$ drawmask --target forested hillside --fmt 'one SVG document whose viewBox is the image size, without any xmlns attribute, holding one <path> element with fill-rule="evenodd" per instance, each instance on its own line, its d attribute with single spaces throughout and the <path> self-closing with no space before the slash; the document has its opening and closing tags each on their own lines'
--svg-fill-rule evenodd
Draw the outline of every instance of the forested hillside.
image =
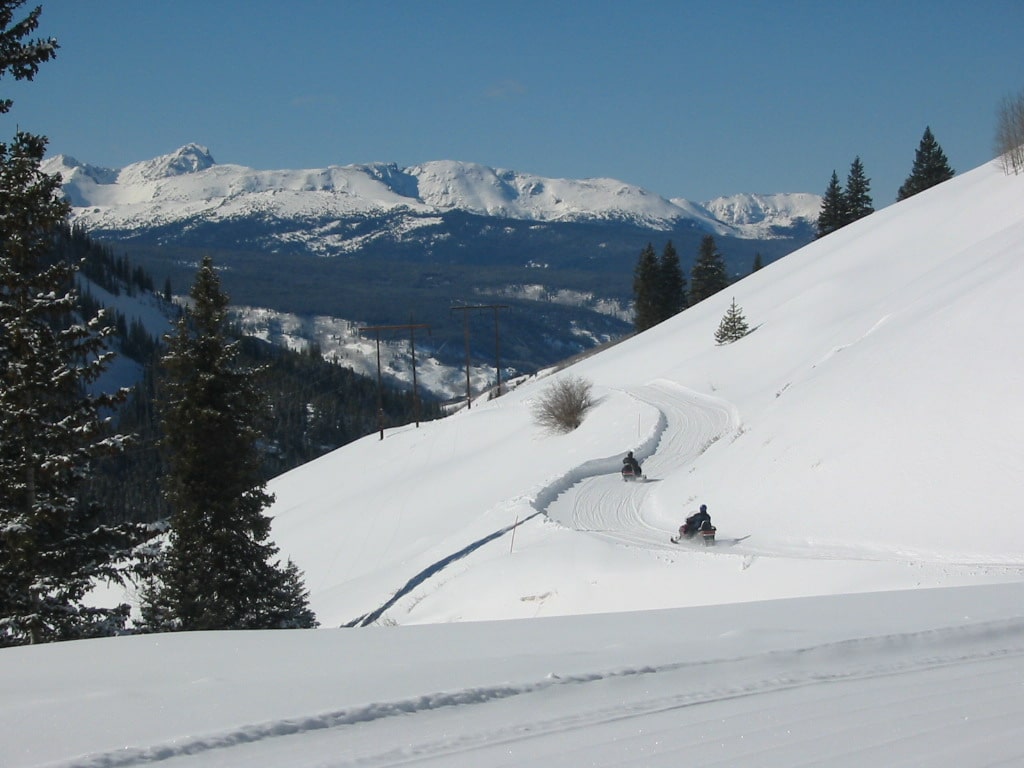
<svg viewBox="0 0 1024 768">
<path fill-rule="evenodd" d="M 114 351 L 138 364 L 138 371 L 124 404 L 111 417 L 110 428 L 131 437 L 122 453 L 99 461 L 83 504 L 98 502 L 105 522 L 156 521 L 169 515 L 158 480 L 165 470 L 160 449 L 159 407 L 163 340 L 136 317 L 129 320 L 125 308 L 143 300 L 155 305 L 170 318 L 176 317 L 179 309 L 170 299 L 170 285 L 157 294 L 151 276 L 126 254 L 117 255 L 109 245 L 98 243 L 80 230 L 65 228 L 55 240 L 55 257 L 79 264 L 83 312 L 90 317 L 104 304 L 95 293 L 118 297 L 116 306 L 106 306 L 106 322 L 116 328 Z M 240 344 L 239 364 L 256 370 L 257 385 L 267 398 L 270 417 L 264 425 L 264 478 L 270 478 L 379 429 L 377 382 L 324 360 L 314 345 L 299 353 L 234 332 Z M 388 427 L 411 422 L 417 417 L 426 421 L 440 416 L 439 402 L 428 397 L 417 405 L 411 393 L 385 385 L 380 395 L 383 424 Z"/>
</svg>

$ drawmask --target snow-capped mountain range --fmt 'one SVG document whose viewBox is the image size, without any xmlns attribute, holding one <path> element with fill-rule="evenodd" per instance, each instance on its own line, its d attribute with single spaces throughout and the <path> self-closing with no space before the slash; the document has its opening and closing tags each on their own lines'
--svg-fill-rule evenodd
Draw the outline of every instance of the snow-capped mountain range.
<svg viewBox="0 0 1024 768">
<path fill-rule="evenodd" d="M 680 198 L 670 199 L 614 179 L 554 179 L 447 159 L 408 167 L 379 163 L 298 170 L 260 170 L 216 162 L 207 148 L 192 143 L 170 154 L 117 169 L 96 167 L 61 154 L 45 160 L 44 171 L 61 174 L 64 192 L 73 206 L 72 222 L 100 241 L 126 244 L 130 258 L 149 272 L 159 286 L 170 283 L 176 293 L 184 293 L 201 255 L 211 254 L 226 276 L 226 287 L 234 305 L 250 308 L 252 316 L 275 316 L 274 326 L 294 325 L 310 335 L 285 338 L 271 328 L 249 330 L 290 345 L 313 341 L 342 361 L 358 360 L 359 338 L 317 335 L 308 329 L 403 323 L 411 317 L 432 327 L 432 341 L 443 367 L 462 366 L 462 328 L 451 320 L 451 305 L 495 302 L 514 305 L 502 322 L 504 360 L 518 373 L 536 370 L 628 332 L 630 328 L 632 272 L 639 253 L 648 242 L 660 250 L 671 239 L 687 270 L 704 236 L 712 233 L 733 277 L 749 274 L 757 254 L 767 264 L 811 241 L 821 198 L 810 194 L 738 195 L 698 204 Z M 487 333 L 473 335 L 474 356 L 494 360 Z"/>
<path fill-rule="evenodd" d="M 810 194 L 738 195 L 698 204 L 682 198 L 670 199 L 615 179 L 557 179 L 451 160 L 431 161 L 405 168 L 385 162 L 298 170 L 259 170 L 232 164 L 218 164 L 206 147 L 191 143 L 170 154 L 115 169 L 96 167 L 62 154 L 45 160 L 44 171 L 62 174 L 64 190 L 74 207 L 73 221 L 90 231 L 125 233 L 192 221 L 225 222 L 253 216 L 282 220 L 320 221 L 403 213 L 398 230 L 432 226 L 438 216 L 454 211 L 480 216 L 538 222 L 599 222 L 624 223 L 666 232 L 684 223 L 719 236 L 762 239 L 784 236 L 793 228 L 816 220 L 821 197 Z M 305 231 L 306 245 L 321 256 L 358 250 L 366 234 L 312 227 Z M 293 229 L 278 239 L 293 243 L 299 235 Z"/>
</svg>

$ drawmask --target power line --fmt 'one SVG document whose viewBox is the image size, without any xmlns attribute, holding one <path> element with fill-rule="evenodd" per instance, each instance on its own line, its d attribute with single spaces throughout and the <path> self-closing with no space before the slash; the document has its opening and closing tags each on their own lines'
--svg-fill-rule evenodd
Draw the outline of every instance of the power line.
<svg viewBox="0 0 1024 768">
<path fill-rule="evenodd" d="M 497 396 L 501 395 L 500 339 L 498 317 L 498 309 L 509 309 L 509 305 L 468 305 L 464 306 L 452 307 L 450 311 L 463 311 L 466 364 L 466 393 L 467 409 L 471 408 L 470 363 L 470 342 L 468 318 L 468 310 L 484 310 L 489 309 L 493 310 L 495 325 L 497 392 Z"/>
<path fill-rule="evenodd" d="M 378 419 L 380 439 L 384 439 L 384 429 L 382 387 L 381 358 L 380 348 L 382 331 L 409 330 L 411 347 L 413 382 L 413 402 L 416 427 L 420 427 L 420 401 L 418 391 L 416 368 L 415 345 L 415 329 L 427 329 L 429 334 L 430 325 L 425 324 L 402 324 L 392 325 L 365 326 L 358 329 L 360 333 L 372 331 L 376 334 L 377 367 Z"/>
</svg>

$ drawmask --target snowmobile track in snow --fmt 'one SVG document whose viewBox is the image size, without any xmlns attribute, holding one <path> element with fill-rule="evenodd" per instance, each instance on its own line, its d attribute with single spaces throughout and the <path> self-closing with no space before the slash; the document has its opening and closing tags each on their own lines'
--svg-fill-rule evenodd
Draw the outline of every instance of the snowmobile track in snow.
<svg viewBox="0 0 1024 768">
<path fill-rule="evenodd" d="M 407 698 L 356 705 L 325 712 L 297 713 L 289 718 L 249 723 L 205 734 L 190 734 L 171 741 L 134 745 L 49 764 L 49 768 L 129 768 L 164 763 L 172 766 L 195 762 L 227 766 L 248 765 L 247 745 L 276 743 L 289 765 L 377 766 L 402 765 L 473 752 L 489 744 L 523 742 L 599 724 L 743 698 L 767 696 L 803 687 L 832 686 L 883 677 L 902 676 L 911 684 L 927 674 L 958 665 L 973 664 L 979 672 L 989 665 L 1007 696 L 1008 718 L 1021 710 L 1016 692 L 1020 657 L 1024 656 L 1024 625 L 1019 618 L 972 625 L 893 634 L 741 656 L 694 661 L 682 660 L 561 675 L 552 673 L 543 678 L 437 692 Z M 357 741 L 354 737 L 360 730 L 385 727 L 391 719 L 456 707 L 467 710 L 513 698 L 540 695 L 554 688 L 562 689 L 563 706 L 554 713 L 535 712 L 529 719 L 485 727 L 453 737 L 438 732 L 398 749 L 381 742 L 379 733 L 368 731 L 367 737 Z M 630 684 L 651 675 L 674 676 L 678 681 L 677 692 L 670 696 L 649 694 L 647 686 Z M 331 747 L 304 760 L 300 751 L 289 748 L 290 737 L 331 739 Z M 613 708 L 595 705 L 587 690 L 594 685 L 617 686 L 623 699 Z M 772 674 L 764 675 L 765 659 L 771 659 Z M 327 763 L 322 755 L 335 755 Z"/>
<path fill-rule="evenodd" d="M 736 409 L 723 400 L 703 395 L 668 381 L 660 380 L 648 385 L 625 390 L 631 397 L 658 410 L 661 415 L 658 430 L 652 441 L 637 451 L 648 480 L 643 483 L 622 483 L 618 475 L 601 474 L 583 478 L 543 508 L 549 518 L 562 525 L 628 545 L 662 549 L 670 546 L 665 540 L 665 523 L 646 502 L 658 479 L 693 462 L 716 441 L 736 431 L 740 423 Z"/>
<path fill-rule="evenodd" d="M 641 513 L 641 502 L 659 475 L 690 463 L 721 437 L 735 430 L 740 422 L 735 409 L 723 401 L 700 394 L 668 381 L 660 380 L 646 386 L 623 390 L 631 397 L 658 410 L 660 417 L 655 431 L 635 452 L 645 463 L 645 482 L 623 483 L 618 471 L 620 456 L 600 458 L 589 461 L 542 489 L 532 503 L 535 513 L 476 541 L 423 569 L 411 578 L 377 609 L 344 623 L 344 627 L 367 626 L 374 623 L 391 607 L 451 564 L 540 514 L 568 527 L 610 538 L 620 543 L 650 549 L 675 547 L 664 542 L 664 526 L 648 520 Z M 571 511 L 567 517 L 560 512 L 571 498 Z"/>
</svg>

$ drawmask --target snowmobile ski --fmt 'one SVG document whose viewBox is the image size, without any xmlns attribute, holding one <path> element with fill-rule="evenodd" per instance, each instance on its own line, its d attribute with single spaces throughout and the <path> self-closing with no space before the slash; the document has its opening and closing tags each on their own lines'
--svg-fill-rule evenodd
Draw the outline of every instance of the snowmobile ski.
<svg viewBox="0 0 1024 768">
<path fill-rule="evenodd" d="M 703 542 L 710 546 L 723 546 L 727 547 L 736 545 L 750 537 L 750 534 L 739 537 L 720 539 L 717 538 L 710 542 Z M 668 540 L 674 544 L 680 544 L 686 542 L 692 542 L 696 543 L 701 540 L 696 536 L 691 539 L 684 539 L 677 536 L 673 536 Z"/>
</svg>

